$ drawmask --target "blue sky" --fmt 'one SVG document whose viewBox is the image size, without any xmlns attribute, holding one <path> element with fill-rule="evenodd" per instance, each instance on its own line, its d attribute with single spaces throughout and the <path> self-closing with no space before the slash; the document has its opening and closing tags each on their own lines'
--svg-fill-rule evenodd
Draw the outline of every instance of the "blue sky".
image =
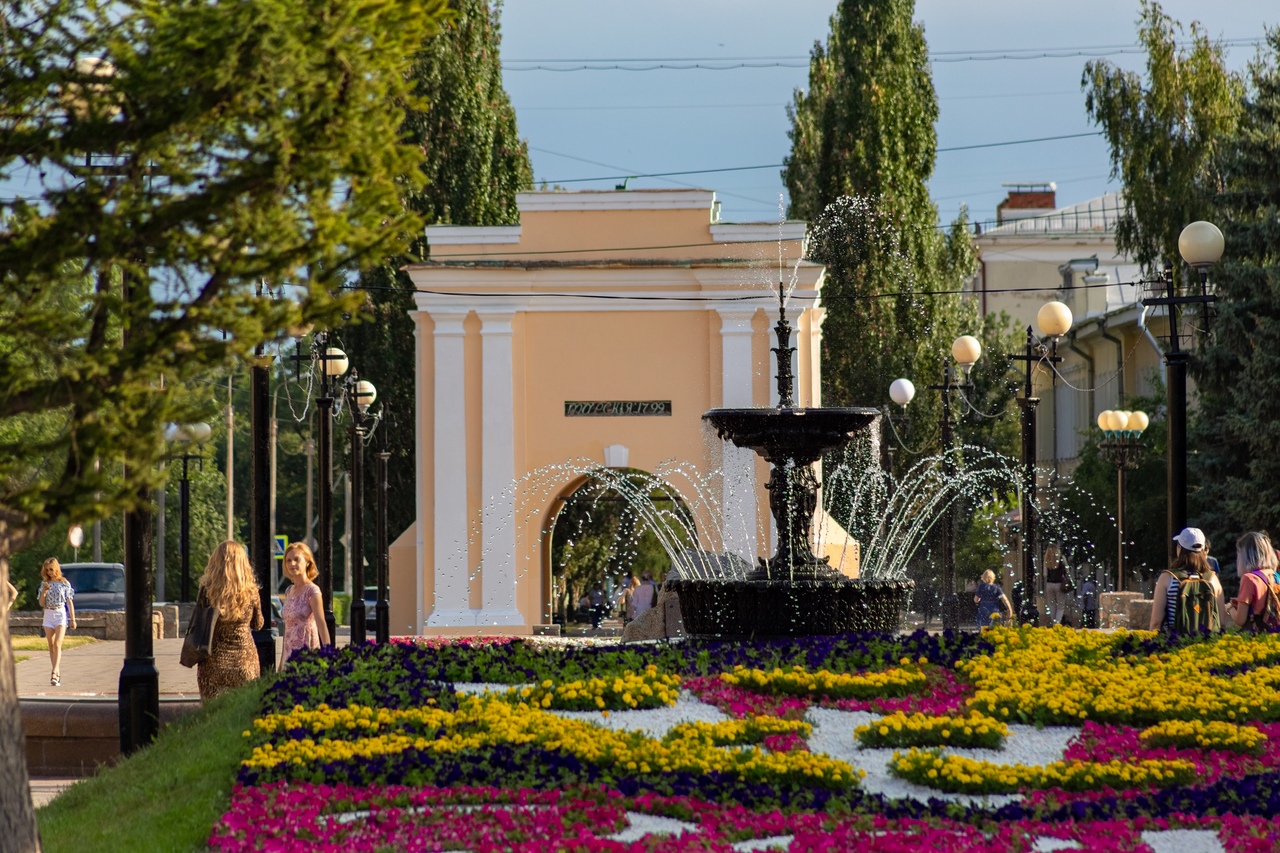
<svg viewBox="0 0 1280 853">
<path fill-rule="evenodd" d="M 502 16 L 504 80 L 516 109 L 520 133 L 530 143 L 536 181 L 566 181 L 571 188 L 610 188 L 620 182 L 610 176 L 778 164 L 789 151 L 787 105 L 795 88 L 807 85 L 807 55 L 814 41 L 825 39 L 836 0 L 642 0 L 506 0 Z M 1135 44 L 1139 3 L 1110 0 L 917 0 L 916 19 L 925 26 L 941 113 L 937 128 L 939 148 L 1088 133 L 1096 130 L 1086 116 L 1080 78 L 1088 56 L 950 61 L 979 52 L 1102 52 Z M 930 187 L 945 222 L 966 202 L 974 219 L 991 219 L 1008 181 L 1055 181 L 1059 206 L 1086 200 L 1114 188 L 1106 146 L 1098 136 L 939 154 Z M 719 191 L 726 221 L 777 219 L 783 185 L 777 168 L 631 180 L 630 187 L 701 186 Z M 1185 26 L 1198 19 L 1212 38 L 1260 40 L 1266 26 L 1280 23 L 1277 4 L 1255 0 L 1224 0 L 1211 4 L 1172 0 L 1163 8 Z M 777 63 L 778 67 L 725 70 L 516 70 L 537 65 L 613 64 L 621 59 L 642 66 L 658 64 L 650 60 L 696 60 L 704 64 Z M 1255 53 L 1252 45 L 1230 47 L 1228 64 L 1240 70 Z M 1123 68 L 1141 69 L 1144 57 L 1138 52 L 1105 57 Z"/>
</svg>

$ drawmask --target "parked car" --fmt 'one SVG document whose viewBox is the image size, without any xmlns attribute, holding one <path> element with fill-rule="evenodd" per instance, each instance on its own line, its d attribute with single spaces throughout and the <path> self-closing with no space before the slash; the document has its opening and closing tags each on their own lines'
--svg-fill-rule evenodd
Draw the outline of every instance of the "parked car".
<svg viewBox="0 0 1280 853">
<path fill-rule="evenodd" d="M 374 586 L 366 586 L 364 589 L 364 594 L 366 634 L 372 637 L 376 632 L 377 628 L 376 613 L 376 607 L 378 595 L 378 589 L 376 585 Z"/>
<path fill-rule="evenodd" d="M 123 564 L 99 562 L 63 563 L 60 570 L 75 591 L 73 602 L 76 610 L 123 610 L 125 606 L 125 577 Z"/>
</svg>

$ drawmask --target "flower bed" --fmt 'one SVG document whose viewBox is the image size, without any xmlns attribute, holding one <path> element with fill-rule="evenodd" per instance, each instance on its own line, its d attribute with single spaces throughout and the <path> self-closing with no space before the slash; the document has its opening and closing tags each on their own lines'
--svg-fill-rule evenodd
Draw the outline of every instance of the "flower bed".
<svg viewBox="0 0 1280 853">
<path fill-rule="evenodd" d="M 756 644 L 696 642 L 634 646 L 577 646 L 531 641 L 427 641 L 305 653 L 268 691 L 251 731 L 230 808 L 209 838 L 215 850 L 795 850 L 1171 850 L 1280 850 L 1280 664 L 1280 636 L 1228 636 L 1212 642 L 1187 642 L 1141 633 L 1074 632 L 1062 629 L 993 629 L 980 634 L 851 635 Z"/>
</svg>

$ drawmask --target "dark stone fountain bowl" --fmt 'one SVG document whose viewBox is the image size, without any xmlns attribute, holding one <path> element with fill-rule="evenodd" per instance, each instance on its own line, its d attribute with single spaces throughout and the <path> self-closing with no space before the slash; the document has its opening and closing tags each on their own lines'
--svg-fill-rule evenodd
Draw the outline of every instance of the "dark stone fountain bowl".
<svg viewBox="0 0 1280 853">
<path fill-rule="evenodd" d="M 849 579 L 750 580 L 743 578 L 686 578 L 674 570 L 668 576 L 664 587 L 678 596 L 686 635 L 705 638 L 753 640 L 866 632 L 896 633 L 902 629 L 902 617 L 914 584 L 911 580 L 873 580 Z"/>
<path fill-rule="evenodd" d="M 755 408 L 713 409 L 704 413 L 703 419 L 713 425 L 720 437 L 731 441 L 737 446 L 751 449 L 775 466 L 788 459 L 798 464 L 815 462 L 827 451 L 843 446 L 872 423 L 880 413 L 875 408 L 846 408 Z"/>
</svg>

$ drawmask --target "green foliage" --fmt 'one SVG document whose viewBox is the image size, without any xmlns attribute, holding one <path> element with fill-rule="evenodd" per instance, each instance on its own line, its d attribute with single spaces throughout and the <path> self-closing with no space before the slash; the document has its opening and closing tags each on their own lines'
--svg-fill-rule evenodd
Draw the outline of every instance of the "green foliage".
<svg viewBox="0 0 1280 853">
<path fill-rule="evenodd" d="M 882 405 L 891 379 L 909 377 L 922 391 L 912 405 L 904 443 L 928 453 L 939 449 L 937 430 L 941 406 L 938 394 L 923 393 L 924 385 L 940 383 L 952 341 L 961 334 L 979 335 L 987 352 L 978 372 L 974 408 L 992 414 L 1007 404 L 1003 359 L 1010 337 L 1005 320 L 980 317 L 978 305 L 957 295 L 977 265 L 965 210 L 944 234 L 926 185 L 935 164 L 937 101 L 931 78 L 923 29 L 912 21 L 915 0 L 842 1 L 833 17 L 826 45 L 816 43 L 811 53 L 808 91 L 797 91 L 790 109 L 792 149 L 783 173 L 791 198 L 790 216 L 814 222 L 810 257 L 828 266 L 822 299 L 827 311 L 823 329 L 823 399 L 827 405 Z M 1011 430 L 977 417 L 957 429 L 961 440 L 1011 452 Z M 913 461 L 901 459 L 900 472 Z"/>
<path fill-rule="evenodd" d="M 199 4 L 131 0 L 105 5 L 74 0 L 5 0 L 0 31 L 0 175 L 39 175 L 41 197 L 0 202 L 0 409 L 5 427 L 0 433 L 0 515 L 3 556 L 29 542 L 59 518 L 90 522 L 134 505 L 161 481 L 162 425 L 206 419 L 214 407 L 199 378 L 301 322 L 333 323 L 351 300 L 337 295 L 351 271 L 393 252 L 418 220 L 400 204 L 400 187 L 416 184 L 413 147 L 397 142 L 408 92 L 405 61 L 445 14 L 444 0 L 318 0 Z M 304 294 L 299 304 L 259 293 L 263 280 Z M 78 59 L 105 58 L 115 73 L 99 75 Z"/>
<path fill-rule="evenodd" d="M 1210 534 L 1226 544 L 1248 530 L 1270 529 L 1274 535 L 1280 512 L 1280 462 L 1274 449 L 1280 445 L 1280 398 L 1275 391 L 1280 362 L 1280 176 L 1275 165 L 1280 157 L 1280 31 L 1268 32 L 1267 50 L 1250 69 L 1250 84 L 1239 127 L 1223 165 L 1226 185 L 1213 200 L 1213 219 L 1223 230 L 1226 242 L 1223 259 L 1210 274 L 1220 297 L 1211 335 L 1192 367 L 1201 399 L 1189 425 L 1192 514 Z"/>
<path fill-rule="evenodd" d="M 419 105 L 408 111 L 403 130 L 417 148 L 418 168 L 426 183 L 407 182 L 402 195 L 405 205 L 428 223 L 483 226 L 518 223 L 516 193 L 532 186 L 532 170 L 525 141 L 518 138 L 515 112 L 502 85 L 499 49 L 501 3 L 484 0 L 449 0 L 454 16 L 440 32 L 416 47 L 409 78 Z M 415 234 L 410 252 L 393 256 L 362 274 L 361 283 L 368 295 L 353 324 L 342 331 L 339 339 L 363 377 L 375 383 L 385 416 L 390 488 L 389 527 L 392 540 L 415 521 L 414 439 L 415 339 L 411 312 L 416 310 L 412 283 L 401 266 L 425 259 L 428 249 L 420 234 Z M 365 495 L 374 496 L 376 471 L 372 460 L 367 461 Z M 373 536 L 367 536 L 367 546 L 373 549 Z"/>
<path fill-rule="evenodd" d="M 227 809 L 238 766 L 245 753 L 243 732 L 249 729 L 267 683 L 261 679 L 215 699 L 204 708 L 165 727 L 153 745 L 90 778 L 80 781 L 37 812 L 43 851 L 124 850 L 185 851 L 205 849 L 213 825 Z"/>
<path fill-rule="evenodd" d="M 1139 21 L 1139 37 L 1147 53 L 1146 79 L 1134 72 L 1124 71 L 1104 59 L 1086 63 L 1082 79 L 1089 116 L 1102 127 L 1111 151 L 1112 173 L 1123 181 L 1128 210 L 1117 223 L 1116 244 L 1149 271 L 1178 264 L 1177 238 L 1186 224 L 1206 217 L 1209 195 L 1220 185 L 1219 156 L 1228 149 L 1236 127 L 1243 88 L 1240 78 L 1225 69 L 1222 45 L 1213 43 L 1198 22 L 1192 24 L 1190 46 L 1179 47 L 1182 26 L 1168 17 L 1157 2 L 1144 0 Z"/>
</svg>

